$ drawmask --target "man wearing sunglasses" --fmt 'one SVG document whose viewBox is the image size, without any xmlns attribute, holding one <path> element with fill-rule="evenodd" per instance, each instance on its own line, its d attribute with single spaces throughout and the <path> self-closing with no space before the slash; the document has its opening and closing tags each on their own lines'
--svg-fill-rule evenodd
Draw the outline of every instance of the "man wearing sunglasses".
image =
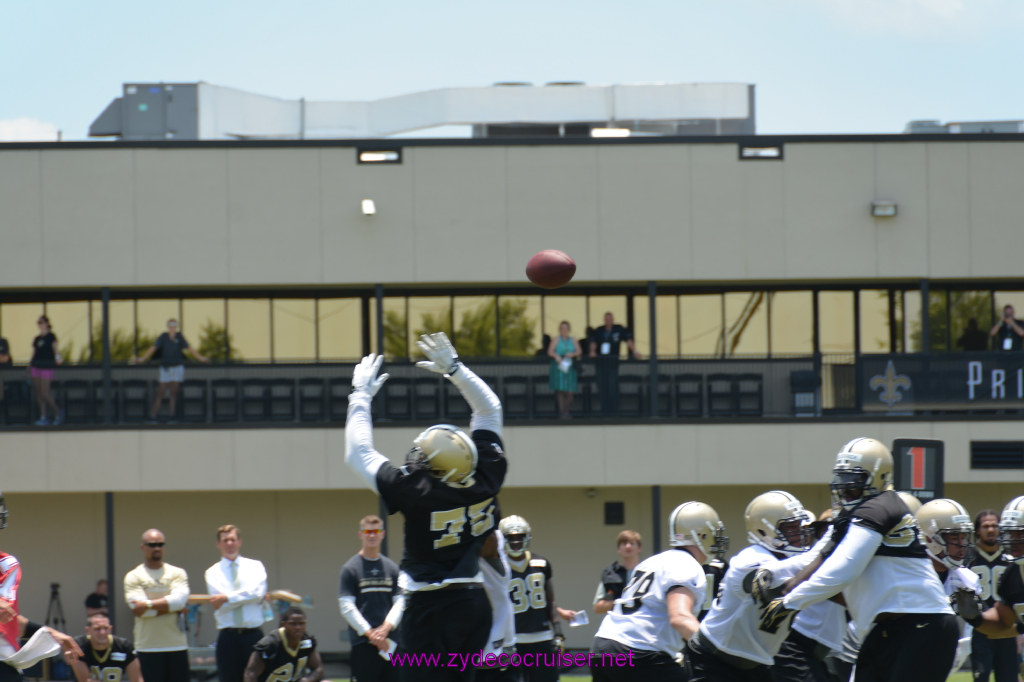
<svg viewBox="0 0 1024 682">
<path fill-rule="evenodd" d="M 165 542 L 164 534 L 155 528 L 143 533 L 141 548 L 145 561 L 124 576 L 124 596 L 135 617 L 134 640 L 144 679 L 148 682 L 180 682 L 190 678 L 186 635 L 178 625 L 178 613 L 186 607 L 189 594 L 188 578 L 184 570 L 163 561 Z"/>
<path fill-rule="evenodd" d="M 361 544 L 360 551 L 343 565 L 340 575 L 339 604 L 341 614 L 348 624 L 351 647 L 352 678 L 364 682 L 389 682 L 396 679 L 395 668 L 379 654 L 388 652 L 388 639 L 400 620 L 404 603 L 398 584 L 399 566 L 389 558 L 381 554 L 380 548 L 385 534 L 382 518 L 371 514 L 360 521 L 359 537 Z"/>
</svg>

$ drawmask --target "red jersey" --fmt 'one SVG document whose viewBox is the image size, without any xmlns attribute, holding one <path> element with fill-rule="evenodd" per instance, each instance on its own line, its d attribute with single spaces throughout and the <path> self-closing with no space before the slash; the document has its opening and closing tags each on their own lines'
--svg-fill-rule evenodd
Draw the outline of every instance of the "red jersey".
<svg viewBox="0 0 1024 682">
<path fill-rule="evenodd" d="M 21 575 L 21 569 L 18 560 L 12 555 L 0 551 L 0 599 L 10 603 L 16 613 L 20 613 L 18 606 L 18 591 Z M 19 650 L 19 627 L 17 617 L 5 623 L 0 623 L 0 636 L 3 640 L 0 645 L 4 649 L 15 651 Z"/>
</svg>

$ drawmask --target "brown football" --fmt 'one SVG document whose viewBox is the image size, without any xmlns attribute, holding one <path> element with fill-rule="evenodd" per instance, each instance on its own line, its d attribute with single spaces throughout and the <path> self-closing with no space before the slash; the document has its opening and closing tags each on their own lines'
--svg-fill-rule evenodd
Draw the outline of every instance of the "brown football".
<svg viewBox="0 0 1024 682">
<path fill-rule="evenodd" d="M 526 274 L 530 281 L 543 288 L 552 289 L 558 288 L 568 283 L 576 273 L 576 262 L 564 252 L 552 249 L 537 252 L 528 262 L 526 268 Z"/>
</svg>

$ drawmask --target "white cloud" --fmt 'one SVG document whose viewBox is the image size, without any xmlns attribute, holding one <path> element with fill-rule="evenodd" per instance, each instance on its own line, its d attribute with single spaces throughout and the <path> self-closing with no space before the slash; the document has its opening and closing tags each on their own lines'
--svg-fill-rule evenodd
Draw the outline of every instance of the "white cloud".
<svg viewBox="0 0 1024 682">
<path fill-rule="evenodd" d="M 932 40 L 938 40 L 959 37 L 971 39 L 976 38 L 991 30 L 1005 27 L 1007 21 L 1022 18 L 1021 5 L 1015 0 L 917 0 L 829 0 L 823 3 L 815 2 L 816 6 L 834 15 L 838 20 L 852 28 L 879 34 L 897 35 Z"/>
<path fill-rule="evenodd" d="M 12 119 L 0 120 L 0 142 L 43 141 L 57 141 L 59 131 L 55 124 L 26 117 Z"/>
</svg>

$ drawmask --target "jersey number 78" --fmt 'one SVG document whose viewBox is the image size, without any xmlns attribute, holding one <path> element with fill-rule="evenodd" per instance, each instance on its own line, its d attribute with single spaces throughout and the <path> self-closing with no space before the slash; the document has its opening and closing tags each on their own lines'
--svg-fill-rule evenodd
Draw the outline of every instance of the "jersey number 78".
<svg viewBox="0 0 1024 682">
<path fill-rule="evenodd" d="M 431 512 L 430 521 L 430 530 L 443 533 L 433 541 L 434 550 L 448 546 L 457 545 L 468 520 L 471 534 L 477 537 L 485 534 L 494 528 L 494 498 L 490 497 L 478 503 L 464 507 L 459 507 L 447 510 Z"/>
</svg>

